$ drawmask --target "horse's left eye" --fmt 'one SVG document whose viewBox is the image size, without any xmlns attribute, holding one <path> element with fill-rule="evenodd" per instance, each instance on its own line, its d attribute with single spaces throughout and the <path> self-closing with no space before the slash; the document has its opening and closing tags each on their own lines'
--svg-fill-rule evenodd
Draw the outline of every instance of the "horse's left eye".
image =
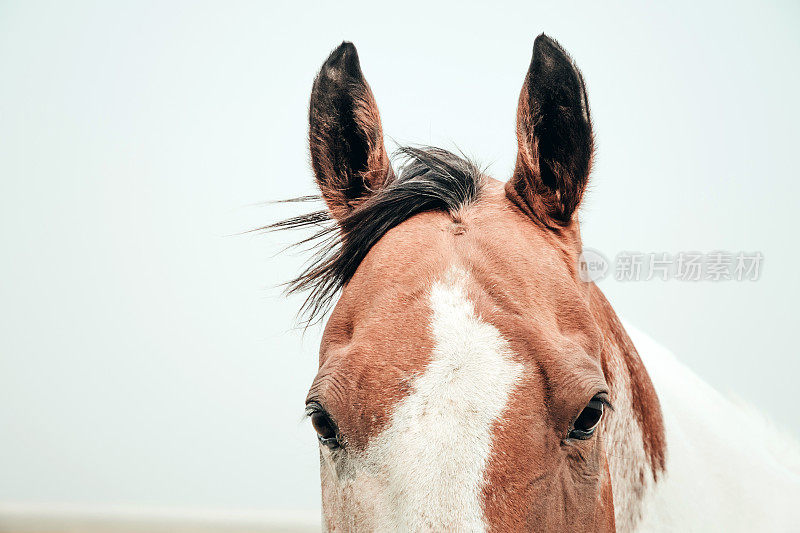
<svg viewBox="0 0 800 533">
<path fill-rule="evenodd" d="M 602 417 L 604 410 L 604 401 L 600 398 L 594 397 L 587 405 L 576 419 L 569 434 L 569 438 L 585 440 L 591 437 L 595 431 Z"/>
<path fill-rule="evenodd" d="M 312 425 L 317 433 L 319 442 L 325 446 L 332 449 L 340 447 L 336 427 L 327 412 L 316 406 L 309 406 L 309 415 Z"/>
</svg>

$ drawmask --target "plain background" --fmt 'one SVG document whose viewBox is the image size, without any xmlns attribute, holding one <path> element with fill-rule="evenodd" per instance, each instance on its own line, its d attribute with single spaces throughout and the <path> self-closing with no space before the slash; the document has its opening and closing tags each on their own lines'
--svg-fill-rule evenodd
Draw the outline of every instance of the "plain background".
<svg viewBox="0 0 800 533">
<path fill-rule="evenodd" d="M 292 325 L 300 298 L 283 299 L 277 286 L 297 272 L 304 255 L 275 255 L 294 235 L 235 235 L 296 211 L 258 203 L 315 192 L 307 157 L 307 102 L 313 77 L 330 50 L 345 38 L 354 41 L 381 109 L 387 142 L 435 144 L 473 154 L 497 179 L 508 179 L 515 158 L 514 111 L 535 35 L 545 30 L 574 55 L 587 81 L 599 148 L 591 188 L 582 212 L 584 243 L 613 257 L 618 251 L 760 251 L 766 259 L 758 282 L 601 282 L 601 286 L 621 315 L 662 342 L 715 387 L 752 403 L 796 435 L 800 435 L 795 382 L 800 369 L 796 350 L 799 252 L 797 247 L 800 6 L 796 3 L 569 3 L 569 8 L 536 3 L 377 3 L 119 2 L 1 2 L 0 10 L 0 501 L 105 503 L 213 508 L 318 509 L 317 455 L 314 434 L 302 417 L 304 396 L 314 374 L 320 329 L 298 332 Z"/>
</svg>

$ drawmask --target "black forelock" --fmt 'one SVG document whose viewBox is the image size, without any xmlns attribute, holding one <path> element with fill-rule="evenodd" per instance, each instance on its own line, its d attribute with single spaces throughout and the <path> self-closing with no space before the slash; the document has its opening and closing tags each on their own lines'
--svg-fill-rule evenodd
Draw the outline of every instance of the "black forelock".
<svg viewBox="0 0 800 533">
<path fill-rule="evenodd" d="M 314 227 L 318 229 L 311 235 L 292 246 L 308 245 L 313 254 L 304 271 L 286 284 L 288 293 L 310 291 L 301 309 L 300 315 L 306 325 L 317 322 L 329 307 L 336 295 L 350 280 L 369 251 L 389 230 L 415 215 L 424 211 L 441 210 L 453 214 L 460 208 L 474 201 L 481 189 L 482 173 L 474 162 L 443 149 L 431 147 L 402 147 L 397 152 L 403 162 L 396 179 L 376 192 L 337 223 L 326 209 L 297 216 L 260 228 L 266 231 Z M 320 200 L 320 196 L 307 196 L 286 201 L 297 202 Z"/>
</svg>

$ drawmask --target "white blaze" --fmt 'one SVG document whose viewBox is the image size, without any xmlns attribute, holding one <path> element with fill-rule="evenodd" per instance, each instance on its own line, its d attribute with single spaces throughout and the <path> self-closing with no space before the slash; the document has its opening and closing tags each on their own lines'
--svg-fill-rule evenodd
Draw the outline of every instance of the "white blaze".
<svg viewBox="0 0 800 533">
<path fill-rule="evenodd" d="M 492 428 L 503 412 L 510 394 L 523 372 L 522 364 L 515 361 L 508 343 L 496 328 L 480 319 L 466 293 L 467 272 L 454 267 L 430 289 L 432 321 L 430 326 L 434 341 L 432 359 L 423 373 L 411 381 L 411 393 L 397 405 L 389 425 L 367 446 L 361 466 L 383 481 L 375 506 L 377 526 L 389 530 L 450 530 L 479 531 L 486 528 L 482 502 L 486 466 L 492 450 Z"/>
</svg>

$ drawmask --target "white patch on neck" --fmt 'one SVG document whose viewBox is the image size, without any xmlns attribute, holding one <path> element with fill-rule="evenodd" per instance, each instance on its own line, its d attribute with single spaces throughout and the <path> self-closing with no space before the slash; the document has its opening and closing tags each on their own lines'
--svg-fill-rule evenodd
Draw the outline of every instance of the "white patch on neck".
<svg viewBox="0 0 800 533">
<path fill-rule="evenodd" d="M 671 353 L 644 334 L 626 323 L 625 327 L 638 350 L 659 396 L 665 425 L 668 448 L 667 472 L 655 487 L 652 500 L 646 508 L 638 530 L 647 532 L 698 531 L 750 532 L 755 531 L 783 532 L 798 531 L 797 505 L 800 500 L 800 447 L 760 414 L 712 389 Z"/>
<path fill-rule="evenodd" d="M 509 344 L 496 328 L 480 319 L 466 293 L 467 272 L 454 267 L 431 287 L 430 300 L 433 313 L 431 327 L 434 343 L 432 358 L 424 372 L 411 381 L 411 393 L 396 406 L 389 425 L 371 441 L 361 458 L 352 464 L 352 484 L 366 481 L 364 477 L 371 478 L 372 501 L 368 504 L 375 514 L 372 526 L 382 530 L 399 531 L 446 530 L 481 531 L 486 529 L 483 507 L 483 492 L 486 466 L 492 451 L 492 430 L 522 374 L 524 365 L 514 360 Z"/>
</svg>

